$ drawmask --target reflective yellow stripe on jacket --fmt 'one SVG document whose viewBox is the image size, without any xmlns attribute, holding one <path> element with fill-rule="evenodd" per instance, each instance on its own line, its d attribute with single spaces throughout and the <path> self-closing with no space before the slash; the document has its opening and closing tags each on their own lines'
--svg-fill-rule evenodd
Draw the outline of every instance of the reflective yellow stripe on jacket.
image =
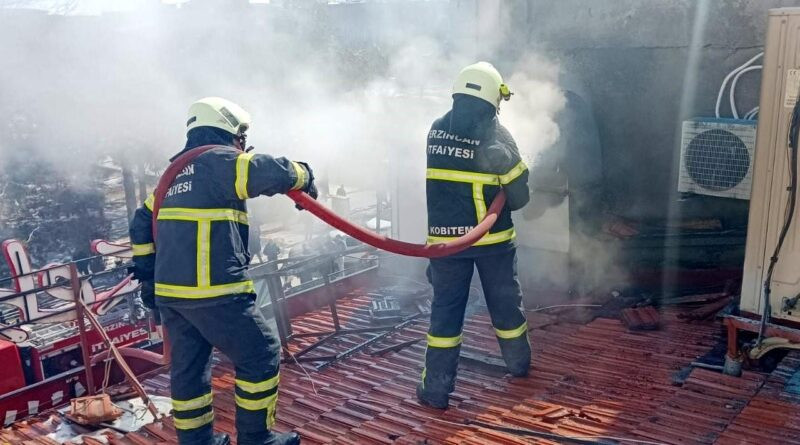
<svg viewBox="0 0 800 445">
<path fill-rule="evenodd" d="M 243 200 L 248 199 L 247 185 L 248 181 L 250 161 L 254 155 L 254 153 L 244 153 L 237 156 L 236 169 L 235 189 L 238 197 Z"/>
<path fill-rule="evenodd" d="M 512 182 L 526 171 L 527 167 L 523 161 L 521 161 L 511 169 L 505 174 L 499 176 L 500 182 L 503 186 Z"/>
<path fill-rule="evenodd" d="M 215 285 L 211 284 L 211 224 L 215 221 L 231 221 L 243 224 L 248 224 L 248 216 L 246 212 L 227 208 L 217 208 L 205 209 L 176 207 L 161 209 L 158 215 L 158 220 L 168 220 L 193 222 L 197 224 L 196 255 L 196 266 L 197 286 L 185 286 L 162 283 L 155 283 L 155 291 L 158 296 L 195 299 L 216 297 L 238 293 L 254 293 L 253 281 L 248 280 L 240 282 Z"/>
<path fill-rule="evenodd" d="M 497 175 L 464 171 L 463 171 L 429 168 L 428 167 L 426 175 L 427 179 L 431 179 L 447 181 L 473 183 L 477 183 L 487 185 L 500 185 L 500 180 Z"/>
<path fill-rule="evenodd" d="M 211 220 L 199 220 L 197 223 L 197 238 L 196 245 L 197 253 L 196 260 L 197 286 L 200 288 L 207 288 L 211 284 L 210 280 L 211 274 L 210 270 L 211 242 Z"/>
<path fill-rule="evenodd" d="M 233 209 L 225 208 L 200 209 L 196 208 L 182 208 L 177 207 L 173 208 L 161 208 L 158 215 L 158 220 L 178 220 L 198 222 L 206 220 L 209 221 L 223 221 L 225 220 L 237 222 L 243 224 L 248 224 L 248 216 L 246 212 Z"/>
<path fill-rule="evenodd" d="M 485 218 L 487 211 L 483 190 L 484 184 L 479 183 L 475 182 L 472 186 L 473 199 L 476 212 L 477 221 L 480 222 Z"/>
<path fill-rule="evenodd" d="M 436 180 L 468 183 L 472 185 L 473 202 L 478 223 L 484 219 L 488 211 L 484 196 L 484 185 L 501 186 L 511 182 L 527 170 L 525 163 L 521 161 L 504 175 L 452 170 L 427 168 L 426 178 Z M 514 239 L 516 235 L 514 229 L 512 228 L 501 232 L 485 234 L 474 246 L 482 246 L 501 243 Z M 430 244 L 445 242 L 457 239 L 457 237 L 428 236 L 427 241 Z"/>
<path fill-rule="evenodd" d="M 474 246 L 482 246 L 495 244 L 515 239 L 516 235 L 514 227 L 507 230 L 495 233 L 490 233 L 483 236 L 479 241 L 474 244 Z M 458 237 L 427 236 L 427 240 L 428 244 L 443 243 L 457 239 Z"/>
<path fill-rule="evenodd" d="M 178 298 L 210 298 L 239 293 L 251 293 L 255 292 L 252 280 L 247 280 L 242 282 L 218 285 L 196 286 L 186 286 L 172 285 L 161 283 L 155 283 L 155 291 L 157 295 L 162 296 Z"/>
<path fill-rule="evenodd" d="M 144 204 L 145 207 L 152 212 L 155 198 L 153 193 L 151 193 L 145 201 Z"/>
</svg>

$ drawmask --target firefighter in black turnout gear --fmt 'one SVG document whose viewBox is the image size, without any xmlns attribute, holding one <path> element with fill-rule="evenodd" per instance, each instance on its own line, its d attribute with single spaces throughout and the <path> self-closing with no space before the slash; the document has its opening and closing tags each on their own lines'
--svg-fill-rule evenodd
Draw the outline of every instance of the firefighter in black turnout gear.
<svg viewBox="0 0 800 445">
<path fill-rule="evenodd" d="M 434 294 L 422 381 L 417 389 L 417 397 L 422 404 L 442 409 L 447 408 L 449 396 L 454 387 L 462 337 L 462 330 L 473 270 L 477 266 L 491 318 L 507 369 L 515 376 L 527 376 L 531 358 L 526 319 L 521 309 L 521 290 L 516 267 L 515 234 L 510 212 L 521 208 L 529 201 L 528 171 L 509 132 L 497 120 L 497 110 L 502 99 L 508 100 L 511 94 L 497 70 L 488 62 L 480 62 L 463 68 L 454 84 L 452 109 L 433 123 L 427 139 L 427 196 L 429 243 L 449 241 L 465 234 L 485 217 L 488 207 L 501 189 L 506 192 L 507 202 L 491 231 L 466 251 L 447 257 L 431 260 L 428 271 Z"/>
<path fill-rule="evenodd" d="M 313 174 L 307 164 L 245 151 L 245 133 L 251 122 L 250 115 L 237 105 L 224 99 L 211 97 L 199 100 L 190 107 L 186 146 L 177 156 L 200 146 L 212 145 L 216 147 L 198 156 L 178 174 L 167 191 L 157 217 L 157 240 L 152 235 L 153 194 L 137 211 L 131 224 L 130 236 L 133 245 L 136 278 L 143 282 L 143 300 L 152 307 L 154 302 L 171 342 L 171 391 L 174 423 L 180 444 L 222 445 L 230 442 L 227 434 L 213 434 L 214 412 L 212 406 L 211 375 L 212 348 L 216 347 L 232 361 L 235 367 L 235 390 L 237 440 L 239 445 L 297 444 L 301 441 L 297 433 L 277 434 L 270 432 L 276 413 L 280 353 L 278 339 L 263 323 L 256 308 L 253 283 L 245 276 L 250 258 L 248 247 L 248 216 L 245 200 L 261 195 L 269 196 L 294 190 L 303 190 L 316 197 Z"/>
</svg>

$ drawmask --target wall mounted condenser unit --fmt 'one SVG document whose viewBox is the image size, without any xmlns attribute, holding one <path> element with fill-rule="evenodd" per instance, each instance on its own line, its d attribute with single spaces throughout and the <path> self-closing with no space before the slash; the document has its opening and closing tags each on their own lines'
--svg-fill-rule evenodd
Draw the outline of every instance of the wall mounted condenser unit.
<svg viewBox="0 0 800 445">
<path fill-rule="evenodd" d="M 760 98 L 760 111 L 746 251 L 740 308 L 742 312 L 754 315 L 761 314 L 765 306 L 765 282 L 769 281 L 771 316 L 773 320 L 800 322 L 800 235 L 800 206 L 795 207 L 793 216 L 789 214 L 790 183 L 792 175 L 790 149 L 788 141 L 793 109 L 797 100 L 800 87 L 800 7 L 770 10 Z M 779 253 L 772 277 L 768 280 L 767 273 L 781 234 L 790 216 L 792 220 Z"/>
<path fill-rule="evenodd" d="M 695 118 L 683 122 L 678 192 L 681 192 L 740 199 L 749 199 L 751 195 L 753 155 L 756 143 L 756 122 L 747 120 L 716 118 Z"/>
</svg>

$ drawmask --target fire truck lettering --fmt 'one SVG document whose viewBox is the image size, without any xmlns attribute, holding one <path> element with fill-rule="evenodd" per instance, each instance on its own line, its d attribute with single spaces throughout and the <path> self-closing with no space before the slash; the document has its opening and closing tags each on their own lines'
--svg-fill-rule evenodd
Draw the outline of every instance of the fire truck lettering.
<svg viewBox="0 0 800 445">
<path fill-rule="evenodd" d="M 147 335 L 147 331 L 142 328 L 140 328 L 127 332 L 111 338 L 112 343 L 116 345 L 123 343 L 141 336 Z M 104 349 L 104 343 L 100 342 L 92 345 L 92 352 L 95 353 L 100 351 Z"/>
<path fill-rule="evenodd" d="M 116 323 L 114 323 L 107 326 L 105 328 L 106 331 L 112 331 L 126 326 L 126 323 L 118 322 Z"/>
</svg>

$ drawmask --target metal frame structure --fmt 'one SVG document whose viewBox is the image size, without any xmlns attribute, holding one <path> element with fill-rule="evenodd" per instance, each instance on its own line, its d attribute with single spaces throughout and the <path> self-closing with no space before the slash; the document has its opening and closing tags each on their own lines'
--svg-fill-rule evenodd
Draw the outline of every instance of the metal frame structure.
<svg viewBox="0 0 800 445">
<path fill-rule="evenodd" d="M 768 352 L 775 349 L 800 349 L 800 330 L 771 323 L 767 323 L 764 329 L 764 333 L 766 340 L 760 344 L 750 348 L 746 351 L 749 358 L 754 360 L 764 356 Z M 725 317 L 724 322 L 727 328 L 727 355 L 729 360 L 734 360 L 738 361 L 742 359 L 743 355 L 739 347 L 738 335 L 739 331 L 751 332 L 757 334 L 761 329 L 761 322 L 749 318 L 738 316 L 729 315 Z"/>
<path fill-rule="evenodd" d="M 319 371 L 334 363 L 360 351 L 390 334 L 416 321 L 423 313 L 416 314 L 403 318 L 397 323 L 365 328 L 348 329 L 342 327 L 337 310 L 337 297 L 333 291 L 337 282 L 348 277 L 379 267 L 379 260 L 375 257 L 361 259 L 369 263 L 366 267 L 358 269 L 334 271 L 334 260 L 343 257 L 348 257 L 358 253 L 373 252 L 377 249 L 367 246 L 358 246 L 341 251 L 293 259 L 278 259 L 253 268 L 249 273 L 252 280 L 256 283 L 264 281 L 266 284 L 280 339 L 283 347 L 287 348 L 290 341 L 303 338 L 318 338 L 315 342 L 305 347 L 291 357 L 282 359 L 283 363 L 299 362 L 323 362 L 315 367 Z M 318 265 L 322 274 L 322 281 L 318 286 L 324 288 L 334 330 L 308 332 L 297 334 L 292 332 L 291 321 L 287 308 L 287 301 L 291 296 L 284 293 L 283 278 L 294 275 L 299 269 Z M 344 351 L 334 354 L 309 356 L 312 351 L 342 336 L 354 334 L 375 334 L 374 336 Z"/>
</svg>

